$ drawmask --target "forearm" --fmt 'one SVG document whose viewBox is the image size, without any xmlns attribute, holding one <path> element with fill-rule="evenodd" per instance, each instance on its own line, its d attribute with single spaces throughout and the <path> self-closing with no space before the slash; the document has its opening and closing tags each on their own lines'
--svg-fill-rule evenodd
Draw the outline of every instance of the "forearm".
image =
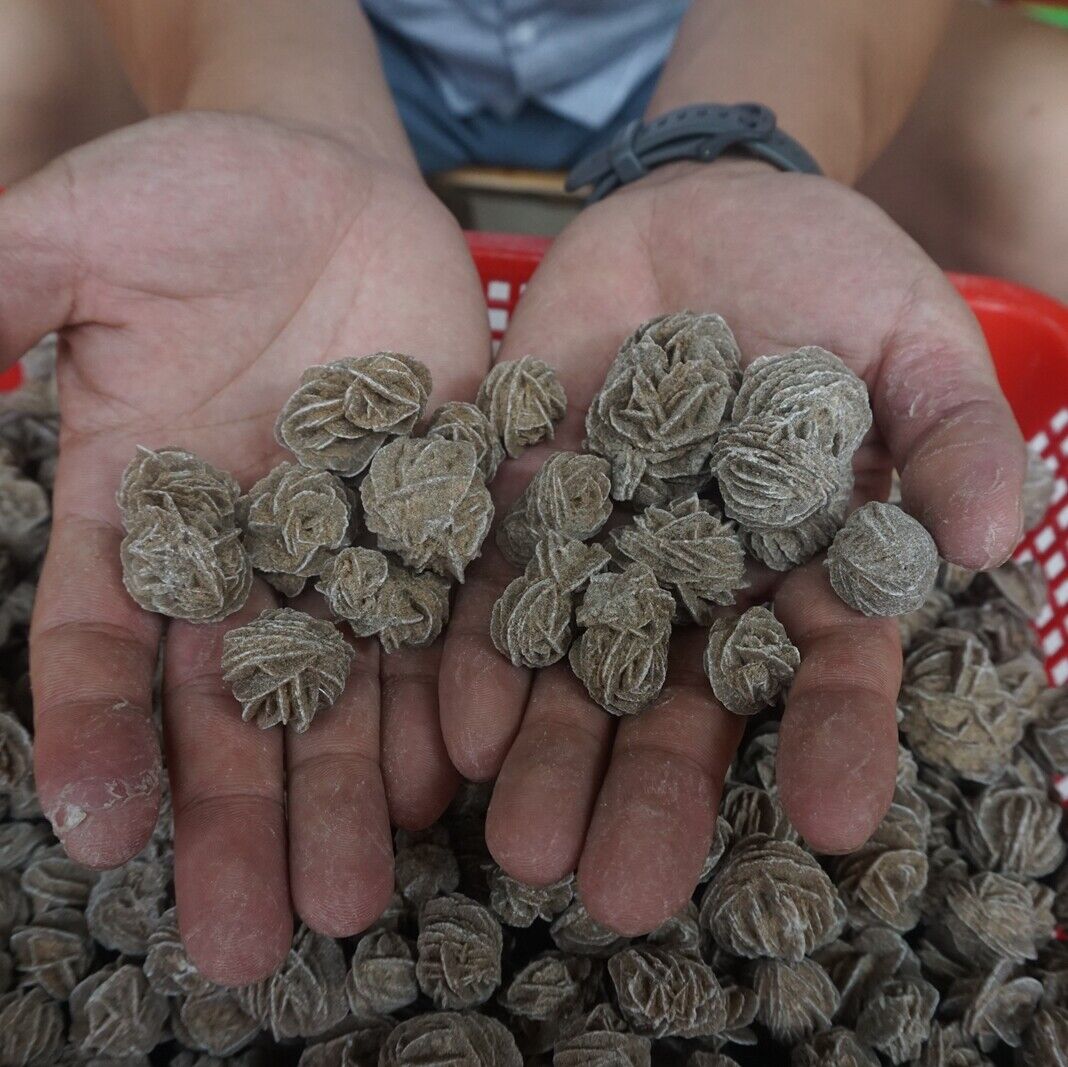
<svg viewBox="0 0 1068 1067">
<path fill-rule="evenodd" d="M 133 86 L 150 114 L 191 109 L 234 111 L 260 115 L 316 129 L 354 141 L 386 160 L 414 170 L 415 163 L 383 77 L 371 29 L 355 0 L 259 0 L 96 0 Z"/>
<path fill-rule="evenodd" d="M 892 7 L 867 0 L 695 0 L 683 23 L 649 109 L 650 117 L 687 103 L 756 101 L 774 108 L 782 128 L 804 144 L 830 176 L 851 184 L 895 135 L 924 80 L 947 21 L 953 0 L 898 0 Z"/>
</svg>

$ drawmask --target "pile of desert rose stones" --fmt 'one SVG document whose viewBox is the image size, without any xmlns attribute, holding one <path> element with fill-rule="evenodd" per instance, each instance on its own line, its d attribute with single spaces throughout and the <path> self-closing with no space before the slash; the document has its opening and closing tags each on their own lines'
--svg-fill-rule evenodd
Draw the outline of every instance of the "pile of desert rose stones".
<svg viewBox="0 0 1068 1067">
<path fill-rule="evenodd" d="M 1048 791 L 1052 777 L 1068 774 L 1068 691 L 1048 687 L 1030 621 L 1047 602 L 1038 567 L 1013 563 L 981 576 L 936 561 L 926 534 L 893 505 L 868 506 L 846 518 L 850 456 L 871 418 L 853 377 L 820 349 L 789 354 L 790 374 L 758 359 L 742 375 L 728 331 L 715 316 L 676 316 L 647 325 L 626 343 L 589 415 L 587 453 L 554 455 L 496 530 L 501 550 L 522 568 L 489 621 L 504 655 L 533 667 L 569 658 L 596 700 L 615 714 L 638 713 L 656 699 L 665 634 L 687 622 L 709 627 L 707 665 L 716 697 L 747 720 L 746 736 L 728 775 L 714 838 L 692 901 L 645 938 L 623 938 L 588 914 L 572 876 L 545 887 L 517 883 L 495 864 L 484 843 L 489 786 L 467 786 L 439 822 L 422 833 L 396 833 L 396 891 L 387 912 L 361 936 L 336 941 L 301 926 L 279 972 L 246 988 L 223 988 L 197 973 L 177 934 L 169 803 L 146 850 L 117 871 L 93 872 L 66 858 L 34 792 L 27 627 L 49 523 L 58 418 L 47 350 L 33 354 L 27 384 L 0 404 L 0 1065 L 400 1067 L 647 1067 L 651 1065 L 837 1067 L 1055 1067 L 1066 1062 L 1068 1009 L 1068 869 L 1062 810 Z M 230 478 L 177 448 L 138 453 L 120 487 L 127 583 L 139 604 L 198 622 L 224 618 L 244 602 L 255 569 L 287 596 L 312 582 L 342 625 L 395 649 L 432 641 L 446 621 L 450 586 L 476 555 L 491 523 L 485 485 L 502 458 L 547 437 L 564 404 L 550 369 L 535 361 L 498 367 L 474 405 L 447 404 L 415 438 L 430 383 L 413 360 L 381 355 L 310 370 L 279 421 L 279 436 L 296 455 L 243 495 Z M 850 856 L 815 856 L 788 822 L 776 786 L 777 715 L 798 655 L 768 607 L 730 616 L 748 555 L 783 571 L 823 551 L 838 596 L 863 613 L 897 615 L 905 652 L 899 769 L 893 805 L 869 842 Z M 249 720 L 304 729 L 343 687 L 351 648 L 339 627 L 283 607 L 231 632 L 226 667 Z M 1035 457 L 1027 487 L 1028 526 L 1042 519 L 1053 487 L 1049 469 Z M 630 521 L 605 532 L 614 502 L 634 511 Z"/>
<path fill-rule="evenodd" d="M 853 487 L 852 458 L 873 421 L 865 385 L 836 356 L 816 346 L 755 360 L 743 373 L 738 345 L 721 316 L 680 313 L 648 321 L 623 343 L 587 413 L 585 452 L 553 452 L 497 526 L 496 541 L 505 558 L 523 570 L 495 605 L 489 625 L 495 646 L 517 666 L 540 669 L 566 657 L 594 700 L 612 715 L 636 715 L 656 700 L 665 682 L 668 645 L 674 624 L 710 626 L 705 665 L 714 694 L 730 711 L 749 716 L 769 707 L 789 685 L 800 657 L 769 608 L 724 614 L 746 582 L 747 554 L 778 571 L 790 570 L 826 548 L 830 583 L 844 602 L 867 615 L 900 616 L 918 608 L 934 588 L 939 555 L 927 530 L 896 505 L 871 502 L 846 517 Z M 357 638 L 377 635 L 386 652 L 430 644 L 448 623 L 450 587 L 479 555 L 495 515 L 488 484 L 503 460 L 551 437 L 567 406 L 564 391 L 550 365 L 531 357 L 494 366 L 472 404 L 449 402 L 434 413 L 422 436 L 416 436 L 433 385 L 427 367 L 403 354 L 381 352 L 310 368 L 278 417 L 275 437 L 293 454 L 243 494 L 232 477 L 182 449 L 140 450 L 125 473 L 117 496 L 127 535 L 121 546 L 126 587 L 141 607 L 180 619 L 216 622 L 242 607 L 257 572 L 286 597 L 296 597 L 310 581 Z M 283 606 L 226 635 L 223 667 L 248 720 L 306 730 L 318 710 L 335 702 L 344 686 L 352 651 L 335 624 Z M 634 517 L 601 537 L 617 503 Z"/>
</svg>

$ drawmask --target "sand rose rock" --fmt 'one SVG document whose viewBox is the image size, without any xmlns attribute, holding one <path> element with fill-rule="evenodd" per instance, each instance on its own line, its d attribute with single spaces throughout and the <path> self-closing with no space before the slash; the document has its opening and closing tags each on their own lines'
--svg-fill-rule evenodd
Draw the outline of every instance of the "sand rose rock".
<svg viewBox="0 0 1068 1067">
<path fill-rule="evenodd" d="M 644 323 L 633 337 L 624 342 L 586 416 L 587 448 L 611 461 L 612 497 L 640 505 L 659 504 L 701 488 L 709 482 L 707 464 L 713 441 L 732 404 L 740 378 L 739 355 L 733 336 L 720 316 L 683 313 Z"/>
<path fill-rule="evenodd" d="M 538 543 L 523 575 L 513 580 L 494 604 L 490 621 L 490 634 L 496 648 L 516 665 L 531 668 L 547 666 L 563 658 L 571 646 L 573 635 L 574 594 L 587 584 L 591 577 L 605 568 L 609 561 L 608 553 L 598 545 L 589 545 L 553 532 Z"/>
<path fill-rule="evenodd" d="M 308 729 L 316 713 L 329 707 L 339 698 L 344 688 L 354 651 L 333 625 L 292 609 L 267 609 L 249 624 L 231 630 L 223 637 L 223 679 L 228 682 L 242 708 L 242 718 L 264 729 L 281 723 L 301 733 Z"/>
<path fill-rule="evenodd" d="M 235 507 L 240 494 L 240 487 L 231 475 L 213 466 L 192 453 L 175 447 L 165 447 L 155 451 L 139 445 L 136 455 L 124 471 L 117 494 L 117 502 L 125 524 L 131 525 L 142 511 L 150 507 L 176 512 L 183 522 L 210 534 L 232 529 L 235 521 Z"/>
<path fill-rule="evenodd" d="M 774 571 L 788 571 L 803 564 L 831 544 L 844 522 L 853 490 L 853 477 L 850 473 L 842 475 L 837 492 L 828 503 L 792 527 L 764 530 L 741 530 L 741 539 L 748 552 Z"/>
<path fill-rule="evenodd" d="M 830 1026 L 839 1006 L 839 993 L 834 983 L 823 968 L 815 960 L 807 959 L 794 964 L 772 959 L 761 959 L 750 964 L 745 972 L 748 983 L 757 995 L 759 1005 L 757 1019 L 779 1043 L 791 1046 Z"/>
<path fill-rule="evenodd" d="M 710 458 L 711 468 L 717 479 L 726 514 L 749 531 L 792 530 L 839 499 L 850 474 L 834 454 L 820 445 L 818 439 L 797 436 L 797 427 L 791 423 L 780 424 L 754 420 L 727 425 L 718 436 Z"/>
<path fill-rule="evenodd" d="M 508 560 L 517 566 L 526 566 L 538 543 L 552 532 L 580 541 L 588 540 L 598 533 L 612 512 L 607 463 L 601 457 L 571 452 L 559 452 L 550 456 L 534 476 L 530 483 L 500 523 L 496 537 L 497 545 Z"/>
<path fill-rule="evenodd" d="M 673 597 L 660 588 L 652 571 L 641 564 L 632 564 L 620 574 L 598 574 L 591 579 L 575 620 L 585 630 L 570 649 L 569 660 L 576 676 L 582 681 L 593 700 L 613 715 L 631 715 L 639 713 L 657 698 L 666 679 L 668 643 L 675 606 Z"/>
<path fill-rule="evenodd" d="M 144 609 L 168 616 L 194 622 L 216 622 L 239 610 L 247 600 L 252 585 L 252 566 L 236 529 L 216 535 L 184 522 L 175 508 L 146 507 L 137 512 L 120 547 L 124 584 L 131 597 Z"/>
<path fill-rule="evenodd" d="M 303 466 L 334 471 L 345 476 L 355 476 L 364 470 L 379 447 L 391 436 L 409 434 L 422 415 L 433 384 L 429 370 L 419 361 L 399 353 L 381 352 L 365 356 L 344 359 L 305 370 L 299 387 L 282 408 L 274 432 L 279 443 L 292 451 Z"/>
<path fill-rule="evenodd" d="M 496 432 L 508 456 L 515 458 L 529 447 L 554 436 L 554 425 L 562 419 L 567 407 L 566 395 L 552 366 L 529 355 L 518 360 L 499 363 L 493 367 L 480 386 L 476 399 L 477 405 Z"/>
<path fill-rule="evenodd" d="M 377 608 L 378 596 L 388 577 L 389 567 L 387 557 L 376 550 L 349 546 L 332 555 L 319 571 L 319 578 L 315 585 L 316 590 L 323 594 L 334 614 L 347 621 L 355 634 L 360 637 L 367 637 L 377 632 L 379 621 Z"/>
<path fill-rule="evenodd" d="M 485 1002 L 500 985 L 503 938 L 500 923 L 488 909 L 461 894 L 454 893 L 428 901 L 420 911 L 416 974 L 420 987 L 441 1010 L 454 1010 L 474 1007 Z"/>
<path fill-rule="evenodd" d="M 705 656 L 705 670 L 717 699 L 729 710 L 740 715 L 753 715 L 772 704 L 789 685 L 800 662 L 800 654 L 771 610 L 757 606 L 749 609 L 739 617 L 717 619 L 711 627 Z"/>
<path fill-rule="evenodd" d="M 354 497 L 341 480 L 327 471 L 310 469 L 284 461 L 257 483 L 238 503 L 238 511 L 245 534 L 245 545 L 254 567 L 262 572 L 284 574 L 305 578 L 319 573 L 329 560 L 331 553 L 350 542 Z"/>
<path fill-rule="evenodd" d="M 496 429 L 477 405 L 458 401 L 450 401 L 439 407 L 432 418 L 427 431 L 427 437 L 439 437 L 453 441 L 466 441 L 475 448 L 479 470 L 487 485 L 491 482 L 505 454 Z"/>
<path fill-rule="evenodd" d="M 389 561 L 387 579 L 378 592 L 376 601 L 377 623 L 375 628 L 384 651 L 390 654 L 403 647 L 422 648 L 429 646 L 437 639 L 449 618 L 450 606 L 449 600 L 450 584 L 448 580 L 430 571 L 415 573 Z"/>
<path fill-rule="evenodd" d="M 988 787 L 959 811 L 957 833 L 962 850 L 977 868 L 1006 874 L 1038 878 L 1054 873 L 1064 860 L 1067 848 L 1060 831 L 1062 812 L 1059 805 L 1049 798 L 1047 790 L 1000 784 Z"/>
<path fill-rule="evenodd" d="M 872 424 L 872 416 L 866 386 L 837 356 L 817 346 L 806 346 L 785 354 L 764 356 L 755 360 L 746 368 L 735 403 L 732 418 L 737 424 L 757 419 L 769 423 L 792 423 L 799 437 L 813 438 L 839 460 L 849 461 Z"/>
<path fill-rule="evenodd" d="M 861 507 L 848 518 L 828 550 L 826 563 L 833 589 L 846 604 L 865 615 L 883 617 L 905 615 L 920 608 L 934 587 L 939 562 L 937 548 L 932 537 L 922 525 L 896 506 L 872 501 Z"/>
<path fill-rule="evenodd" d="M 744 549 L 733 524 L 724 520 L 712 505 L 692 494 L 670 502 L 662 507 L 652 505 L 637 516 L 632 524 L 615 529 L 609 537 L 609 550 L 619 564 L 642 563 L 652 570 L 661 586 L 675 596 L 680 618 L 688 617 L 700 625 L 707 625 L 712 621 L 714 606 L 733 604 L 735 591 L 746 586 Z"/>
<path fill-rule="evenodd" d="M 405 564 L 417 571 L 430 570 L 462 581 L 466 566 L 478 556 L 494 515 L 493 503 L 479 471 L 475 448 L 468 443 L 435 437 L 422 439 L 402 438 L 382 447 L 374 458 L 360 488 L 367 528 L 378 536 L 378 548 L 397 553 Z"/>
<path fill-rule="evenodd" d="M 736 844 L 709 884 L 701 901 L 700 924 L 723 950 L 745 958 L 771 957 L 798 964 L 807 954 L 836 938 L 844 926 L 845 910 L 833 883 L 814 858 L 797 845 L 754 834 Z"/>
<path fill-rule="evenodd" d="M 608 969 L 622 1013 L 637 1032 L 657 1037 L 671 1036 L 680 1037 L 710 1036 L 725 1029 L 728 1019 L 727 998 L 712 968 L 703 962 L 669 950 L 651 947 L 632 947 L 620 951 L 609 960 Z"/>
<path fill-rule="evenodd" d="M 1022 710 L 1004 689 L 986 646 L 972 633 L 943 627 L 917 642 L 905 661 L 904 675 L 899 700 L 903 730 L 915 755 L 926 762 L 973 781 L 991 782 L 1000 777 L 1013 749 L 1023 737 L 1025 721 Z"/>
<path fill-rule="evenodd" d="M 513 1037 L 502 1024 L 491 1018 L 475 1013 L 438 1012 L 416 1016 L 397 1025 L 383 1045 L 378 1063 L 380 1067 L 467 1067 L 522 1067 L 523 1059 Z"/>
</svg>

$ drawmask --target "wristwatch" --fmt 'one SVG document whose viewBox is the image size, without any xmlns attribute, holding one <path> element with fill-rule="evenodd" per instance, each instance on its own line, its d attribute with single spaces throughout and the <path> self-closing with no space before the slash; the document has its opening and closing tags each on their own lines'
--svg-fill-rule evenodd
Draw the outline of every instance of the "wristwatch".
<svg viewBox="0 0 1068 1067">
<path fill-rule="evenodd" d="M 730 150 L 766 161 L 780 170 L 816 174 L 822 173 L 815 159 L 795 140 L 777 128 L 776 117 L 771 109 L 757 103 L 743 103 L 734 105 L 710 104 L 689 105 L 664 114 L 647 124 L 634 119 L 620 129 L 607 147 L 595 151 L 578 162 L 567 175 L 565 188 L 570 192 L 588 186 L 593 188 L 587 200 L 594 203 L 621 186 L 637 180 L 656 167 L 680 160 L 711 162 Z"/>
</svg>

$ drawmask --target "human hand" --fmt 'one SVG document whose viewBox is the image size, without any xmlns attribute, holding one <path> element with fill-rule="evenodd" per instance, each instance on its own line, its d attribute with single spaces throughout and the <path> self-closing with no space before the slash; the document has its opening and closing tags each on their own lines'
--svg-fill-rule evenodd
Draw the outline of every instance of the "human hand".
<svg viewBox="0 0 1068 1067">
<path fill-rule="evenodd" d="M 441 742 L 436 703 L 437 650 L 378 657 L 377 645 L 361 642 L 345 696 L 303 736 L 245 726 L 220 676 L 221 634 L 272 603 L 271 591 L 258 582 L 246 608 L 215 627 L 169 623 L 138 609 L 121 585 L 116 487 L 136 445 L 186 447 L 235 475 L 246 489 L 284 455 L 272 439 L 275 416 L 306 366 L 382 348 L 409 352 L 428 363 L 436 380 L 433 402 L 472 395 L 490 360 L 480 286 L 460 231 L 414 175 L 366 158 L 340 140 L 255 118 L 194 113 L 149 121 L 74 151 L 0 199 L 0 361 L 10 362 L 49 329 L 63 328 L 59 378 L 62 430 L 51 543 L 40 582 L 32 632 L 37 784 L 42 803 L 71 857 L 96 868 L 119 865 L 142 849 L 157 819 L 161 753 L 152 714 L 154 669 L 164 628 L 163 731 L 173 792 L 177 899 L 183 934 L 194 962 L 209 977 L 237 985 L 271 973 L 291 945 L 292 908 L 312 927 L 336 937 L 353 933 L 378 916 L 394 888 L 389 820 L 414 828 L 437 818 L 458 781 Z"/>
<path fill-rule="evenodd" d="M 892 464 L 900 471 L 905 506 L 933 532 L 943 557 L 975 569 L 997 565 L 1012 551 L 1023 529 L 1019 498 L 1025 463 L 1022 439 L 1000 392 L 977 324 L 937 267 L 868 200 L 828 180 L 775 173 L 762 164 L 737 161 L 666 168 L 586 211 L 557 239 L 523 296 L 500 352 L 501 360 L 532 353 L 556 366 L 571 406 L 554 440 L 501 469 L 500 514 L 553 448 L 579 449 L 585 411 L 621 341 L 640 320 L 678 309 L 721 312 L 734 330 L 746 359 L 816 343 L 840 355 L 869 385 L 877 427 L 856 457 L 857 501 L 886 497 Z M 499 773 L 488 817 L 487 842 L 495 858 L 514 878 L 547 884 L 577 869 L 581 895 L 591 915 L 627 935 L 648 931 L 681 907 L 693 891 L 710 843 L 724 778 L 744 725 L 716 703 L 702 669 L 703 632 L 677 634 L 662 699 L 638 718 L 615 721 L 591 701 L 563 663 L 532 676 L 497 655 L 488 636 L 489 607 L 515 573 L 492 547 L 469 575 L 446 638 L 440 696 L 444 738 L 455 765 L 467 776 L 484 780 Z M 793 824 L 816 851 L 843 852 L 859 847 L 882 819 L 894 791 L 897 756 L 895 709 L 902 661 L 896 621 L 863 618 L 835 598 L 818 559 L 775 584 L 766 572 L 738 605 L 769 599 L 802 654 L 779 734 L 778 777 L 781 799 Z"/>
</svg>

